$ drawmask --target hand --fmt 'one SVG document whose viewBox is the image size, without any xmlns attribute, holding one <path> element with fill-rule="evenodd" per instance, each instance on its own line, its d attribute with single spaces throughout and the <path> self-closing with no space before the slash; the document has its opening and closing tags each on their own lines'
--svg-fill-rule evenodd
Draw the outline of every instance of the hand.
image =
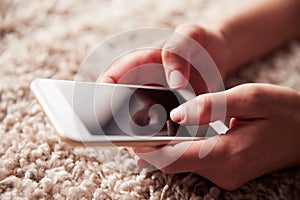
<svg viewBox="0 0 300 200">
<path fill-rule="evenodd" d="M 137 155 L 143 157 L 137 160 L 137 164 L 141 166 L 145 165 L 145 160 L 149 163 L 166 173 L 193 172 L 198 174 L 206 178 L 222 188 L 229 190 L 233 190 L 245 183 L 255 178 L 274 171 L 300 164 L 300 153 L 299 149 L 300 141 L 300 135 L 299 131 L 300 125 L 300 98 L 298 93 L 288 88 L 264 84 L 246 84 L 235 87 L 224 92 L 200 95 L 193 100 L 187 102 L 171 113 L 172 120 L 183 125 L 191 124 L 195 125 L 195 119 L 201 118 L 197 124 L 205 124 L 210 122 L 211 111 L 210 110 L 212 101 L 218 105 L 220 94 L 225 95 L 227 103 L 227 107 L 226 118 L 231 119 L 229 129 L 227 133 L 223 135 L 216 136 L 206 140 L 195 141 L 190 143 L 186 142 L 162 147 L 146 147 L 132 148 L 131 151 Z M 203 158 L 199 158 L 199 152 L 203 151 L 206 144 L 217 139 L 216 144 L 210 152 Z M 198 112 L 194 112 L 185 114 L 185 111 L 196 105 Z M 171 157 L 175 157 L 179 154 L 183 154 L 172 163 L 165 163 Z M 149 152 L 154 152 L 150 155 L 144 154 Z M 214 120 L 219 120 L 217 115 Z"/>
<path fill-rule="evenodd" d="M 112 67 L 104 74 L 101 81 L 111 83 L 116 83 L 139 84 L 144 81 L 151 79 L 152 82 L 156 82 L 153 78 L 159 79 L 164 78 L 171 89 L 176 89 L 184 87 L 187 83 L 189 81 L 193 87 L 194 91 L 198 94 L 205 92 L 205 85 L 202 78 L 189 63 L 188 60 L 183 59 L 180 55 L 184 54 L 188 58 L 192 59 L 194 57 L 198 56 L 195 48 L 191 47 L 191 42 L 186 38 L 182 37 L 178 37 L 179 34 L 184 35 L 194 40 L 199 44 L 203 46 L 217 65 L 221 75 L 224 78 L 227 74 L 226 67 L 231 64 L 227 62 L 229 55 L 229 53 L 226 42 L 222 34 L 216 26 L 213 28 L 205 27 L 205 28 L 195 23 L 179 25 L 175 30 L 174 35 L 169 38 L 162 44 L 162 48 L 158 50 L 157 49 L 151 50 L 143 50 L 130 54 Z M 139 71 L 138 67 L 149 64 L 153 67 L 153 63 L 163 65 L 162 70 L 156 68 L 152 68 L 148 66 Z M 131 73 L 131 77 L 127 76 Z"/>
</svg>

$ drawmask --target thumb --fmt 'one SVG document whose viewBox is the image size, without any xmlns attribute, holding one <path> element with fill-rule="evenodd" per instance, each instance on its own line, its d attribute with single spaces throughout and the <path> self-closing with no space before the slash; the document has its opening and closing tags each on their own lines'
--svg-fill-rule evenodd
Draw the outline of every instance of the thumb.
<svg viewBox="0 0 300 200">
<path fill-rule="evenodd" d="M 244 84 L 222 92 L 213 93 L 209 93 L 200 95 L 193 99 L 172 110 L 170 114 L 171 119 L 175 122 L 186 125 L 190 125 L 207 124 L 214 121 L 227 119 L 234 117 L 240 119 L 245 119 L 262 118 L 264 115 L 263 110 L 260 105 L 263 101 L 264 95 L 259 94 L 260 89 L 254 84 Z M 260 102 L 259 105 L 256 103 Z"/>
</svg>

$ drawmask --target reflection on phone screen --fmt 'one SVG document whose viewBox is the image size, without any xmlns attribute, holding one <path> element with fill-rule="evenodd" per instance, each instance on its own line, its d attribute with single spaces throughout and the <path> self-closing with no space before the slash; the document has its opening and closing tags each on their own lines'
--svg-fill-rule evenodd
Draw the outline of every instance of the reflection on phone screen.
<svg viewBox="0 0 300 200">
<path fill-rule="evenodd" d="M 139 88 L 115 88 L 111 100 L 111 113 L 112 115 L 106 123 L 100 123 L 101 127 L 103 127 L 104 133 L 109 135 L 116 134 L 122 134 L 144 136 L 152 136 L 159 135 L 161 136 L 176 135 L 178 130 L 179 125 L 171 120 L 169 114 L 172 109 L 180 105 L 184 101 L 180 96 L 176 96 L 171 90 L 159 90 Z M 118 102 L 113 100 L 118 97 Z"/>
<path fill-rule="evenodd" d="M 210 127 L 205 125 L 203 126 L 180 126 L 171 120 L 169 116 L 171 110 L 176 107 L 185 102 L 185 100 L 175 91 L 164 89 L 138 88 L 119 85 L 103 85 L 76 83 L 73 94 L 71 95 L 64 86 L 58 86 L 62 89 L 62 93 L 73 107 L 74 111 L 92 135 L 118 135 L 141 136 L 145 136 L 149 137 L 156 136 L 191 136 L 189 129 L 197 129 L 197 136 L 203 136 Z"/>
</svg>

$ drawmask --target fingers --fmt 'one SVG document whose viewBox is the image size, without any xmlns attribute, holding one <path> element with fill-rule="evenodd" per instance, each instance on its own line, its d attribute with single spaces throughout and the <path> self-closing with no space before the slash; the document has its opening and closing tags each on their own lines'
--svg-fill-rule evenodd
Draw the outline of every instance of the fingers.
<svg viewBox="0 0 300 200">
<path fill-rule="evenodd" d="M 161 63 L 160 50 L 152 49 L 150 50 L 142 50 L 131 54 L 120 60 L 106 71 L 102 76 L 100 82 L 107 83 L 126 83 L 133 82 L 136 77 L 138 76 L 137 72 L 139 67 L 146 64 L 153 63 Z"/>
<path fill-rule="evenodd" d="M 223 92 L 213 93 L 200 95 L 178 107 L 171 111 L 170 116 L 173 121 L 182 124 L 186 125 L 207 124 L 213 121 L 233 118 L 241 119 L 260 118 L 264 118 L 268 112 L 266 112 L 267 106 L 272 100 L 266 98 L 268 91 L 265 87 L 260 84 L 245 84 L 233 88 Z"/>
<path fill-rule="evenodd" d="M 169 145 L 161 147 L 141 147 L 133 148 L 134 153 L 140 157 L 140 158 L 166 173 L 174 173 L 200 171 L 205 170 L 208 165 L 207 161 L 213 156 L 221 155 L 218 153 L 222 152 L 223 148 L 222 142 L 219 137 L 212 137 L 205 140 L 201 140 L 189 142 L 182 142 L 175 145 Z"/>
<path fill-rule="evenodd" d="M 135 162 L 136 164 L 139 168 L 145 168 L 149 167 L 150 164 L 140 157 L 139 156 L 135 154 L 134 150 L 130 147 L 126 147 L 126 148 L 128 152 Z"/>
<path fill-rule="evenodd" d="M 198 26 L 194 24 L 187 24 L 179 26 L 175 29 L 175 32 L 169 39 L 164 46 L 161 55 L 162 59 L 162 63 L 163 63 L 167 81 L 170 88 L 175 89 L 182 88 L 188 83 L 190 74 L 191 67 L 189 62 L 195 47 L 198 43 L 196 42 L 202 34 L 203 30 Z"/>
<path fill-rule="evenodd" d="M 141 74 L 147 74 L 145 78 L 150 77 L 161 76 L 162 73 L 150 74 L 145 72 L 146 67 L 139 71 L 133 70 L 148 63 L 163 64 L 163 68 L 165 76 L 165 80 L 170 88 L 175 89 L 183 88 L 189 81 L 190 77 L 191 67 L 189 61 L 197 46 L 201 45 L 205 47 L 205 30 L 201 27 L 193 23 L 178 26 L 175 30 L 175 32 L 164 44 L 161 50 L 143 50 L 135 53 L 121 60 L 115 65 L 106 71 L 102 77 L 101 82 L 114 83 L 133 83 L 138 84 L 134 81 L 139 78 Z"/>
</svg>

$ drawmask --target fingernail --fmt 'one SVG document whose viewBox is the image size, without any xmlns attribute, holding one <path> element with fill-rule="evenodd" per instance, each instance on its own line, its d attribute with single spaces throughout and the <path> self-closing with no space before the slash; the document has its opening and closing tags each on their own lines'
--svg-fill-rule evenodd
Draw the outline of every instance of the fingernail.
<svg viewBox="0 0 300 200">
<path fill-rule="evenodd" d="M 182 121 L 184 116 L 183 115 L 183 111 L 182 106 L 180 106 L 174 109 L 170 112 L 170 116 L 172 120 L 173 121 L 178 123 Z"/>
<path fill-rule="evenodd" d="M 179 88 L 185 85 L 186 81 L 185 77 L 178 71 L 175 70 L 175 71 L 170 72 L 169 76 L 168 83 L 170 87 L 170 88 L 175 89 Z"/>
<path fill-rule="evenodd" d="M 138 156 L 136 154 L 134 157 L 134 160 L 136 164 L 139 168 L 146 168 L 150 166 L 148 162 L 147 162 Z"/>
</svg>

